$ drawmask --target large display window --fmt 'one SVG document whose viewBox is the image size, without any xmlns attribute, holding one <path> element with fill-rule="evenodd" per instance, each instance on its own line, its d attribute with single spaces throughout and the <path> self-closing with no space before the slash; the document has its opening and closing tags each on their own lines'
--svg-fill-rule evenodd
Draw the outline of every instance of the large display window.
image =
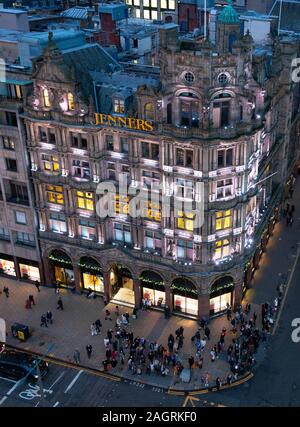
<svg viewBox="0 0 300 427">
<path fill-rule="evenodd" d="M 159 274 L 149 271 L 145 271 L 147 272 L 143 272 L 140 278 L 141 281 L 142 293 L 143 298 L 150 301 L 152 306 L 160 307 L 164 307 L 166 303 L 165 299 L 166 297 L 164 284 L 163 280 Z"/>
<path fill-rule="evenodd" d="M 182 312 L 183 313 L 193 315 L 198 315 L 198 295 L 196 287 L 188 279 L 182 278 L 177 278 L 172 284 L 171 288 L 173 295 L 173 305 L 174 311 Z"/>
<path fill-rule="evenodd" d="M 16 277 L 15 265 L 13 259 L 5 259 L 9 257 L 0 256 L 0 273 L 5 274 Z"/>
<path fill-rule="evenodd" d="M 29 281 L 36 281 L 40 282 L 40 272 L 38 267 L 37 266 L 29 265 L 26 263 L 21 263 L 19 262 L 20 275 L 22 279 L 31 280 Z"/>
<path fill-rule="evenodd" d="M 81 270 L 81 274 L 82 278 L 81 282 L 83 289 L 91 289 L 95 292 L 104 293 L 104 287 L 103 274 L 100 266 L 94 258 L 84 257 L 80 259 L 79 266 Z"/>
<path fill-rule="evenodd" d="M 59 250 L 54 250 L 49 257 L 53 268 L 54 279 L 57 284 L 63 287 L 67 287 L 74 288 L 75 286 L 75 280 L 72 262 L 68 255 L 63 252 Z"/>
<path fill-rule="evenodd" d="M 212 286 L 210 296 L 210 313 L 211 315 L 219 313 L 227 309 L 227 305 L 232 306 L 233 295 L 234 285 L 232 277 L 228 276 L 218 279 Z"/>
</svg>

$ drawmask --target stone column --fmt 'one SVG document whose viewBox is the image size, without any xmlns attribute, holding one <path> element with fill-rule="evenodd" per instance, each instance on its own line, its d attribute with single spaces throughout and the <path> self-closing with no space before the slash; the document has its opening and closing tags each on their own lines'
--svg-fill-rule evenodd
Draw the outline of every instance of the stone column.
<svg viewBox="0 0 300 427">
<path fill-rule="evenodd" d="M 173 297 L 171 288 L 171 284 L 165 286 L 165 293 L 166 293 L 165 297 L 166 305 L 168 305 L 171 313 L 173 310 Z"/>
<path fill-rule="evenodd" d="M 54 276 L 50 263 L 49 259 L 47 256 L 43 256 L 42 258 L 43 272 L 44 270 L 45 285 L 52 285 L 55 283 Z"/>
<path fill-rule="evenodd" d="M 208 320 L 210 315 L 209 298 L 209 294 L 204 295 L 202 294 L 198 294 L 198 318 L 200 321 L 203 317 Z"/>
<path fill-rule="evenodd" d="M 109 300 L 110 302 L 111 296 L 110 276 L 110 272 L 108 270 L 106 273 L 105 271 L 103 275 L 104 287 L 104 294 L 108 302 Z"/>
<path fill-rule="evenodd" d="M 80 285 L 81 285 L 81 273 L 80 268 L 77 262 L 73 262 L 73 269 L 74 273 L 75 285 L 76 292 L 80 293 L 82 289 Z"/>
<path fill-rule="evenodd" d="M 133 287 L 135 299 L 135 308 L 139 309 L 140 308 L 141 300 L 141 283 L 139 279 L 137 278 L 133 278 Z"/>
<path fill-rule="evenodd" d="M 16 256 L 12 257 L 14 258 L 15 271 L 16 275 L 16 279 L 18 280 L 22 279 L 21 276 L 19 265 L 18 261 Z"/>
<path fill-rule="evenodd" d="M 234 296 L 234 301 L 233 306 L 234 304 L 234 309 L 235 311 L 240 304 L 241 304 L 242 298 L 242 285 L 243 281 L 241 280 L 240 280 L 235 283 Z"/>
<path fill-rule="evenodd" d="M 40 276 L 40 284 L 42 285 L 46 285 L 46 281 L 45 278 L 43 265 L 42 261 L 39 261 L 38 264 Z"/>
</svg>

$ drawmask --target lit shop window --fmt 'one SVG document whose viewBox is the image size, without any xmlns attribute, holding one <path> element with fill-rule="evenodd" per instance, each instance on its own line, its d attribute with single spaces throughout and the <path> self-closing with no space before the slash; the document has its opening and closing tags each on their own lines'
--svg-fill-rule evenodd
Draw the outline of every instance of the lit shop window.
<svg viewBox="0 0 300 427">
<path fill-rule="evenodd" d="M 68 106 L 68 110 L 73 110 L 75 109 L 74 100 L 73 94 L 70 92 L 68 92 L 67 97 Z"/>
<path fill-rule="evenodd" d="M 129 211 L 129 197 L 116 195 L 115 197 L 114 206 L 114 210 L 116 214 L 122 214 L 127 215 Z"/>
<path fill-rule="evenodd" d="M 216 260 L 229 256 L 230 252 L 229 240 L 228 239 L 224 239 L 224 240 L 217 241 L 215 244 L 215 252 L 214 259 Z"/>
<path fill-rule="evenodd" d="M 232 226 L 232 211 L 230 210 L 225 210 L 227 211 L 222 211 L 216 212 L 216 231 L 221 230 L 229 228 L 233 227 Z"/>
<path fill-rule="evenodd" d="M 89 210 L 92 211 L 94 210 L 93 193 L 91 192 L 85 192 L 77 191 L 77 207 L 83 209 Z"/>
<path fill-rule="evenodd" d="M 63 194 L 63 190 L 62 186 L 57 186 L 47 185 L 46 187 L 47 201 L 51 203 L 60 204 L 62 205 L 64 203 Z"/>
<path fill-rule="evenodd" d="M 156 221 L 160 221 L 161 219 L 161 213 L 160 204 L 151 202 L 148 202 L 147 217 L 148 219 Z"/>
<path fill-rule="evenodd" d="M 194 214 L 190 212 L 177 211 L 177 228 L 189 231 L 193 231 L 194 225 Z"/>
<path fill-rule="evenodd" d="M 124 100 L 119 98 L 115 99 L 114 100 L 114 111 L 115 113 L 124 114 L 125 112 L 125 107 Z"/>
<path fill-rule="evenodd" d="M 49 93 L 48 89 L 44 89 L 43 92 L 43 102 L 45 107 L 50 107 L 51 105 L 50 100 Z"/>
<path fill-rule="evenodd" d="M 61 233 L 66 233 L 67 231 L 67 227 L 66 222 L 65 215 L 53 213 L 50 214 L 49 222 L 50 230 L 54 232 Z"/>
<path fill-rule="evenodd" d="M 59 172 L 60 170 L 59 158 L 56 156 L 48 155 L 44 154 L 42 155 L 43 167 L 45 171 L 55 172 Z"/>
<path fill-rule="evenodd" d="M 21 278 L 28 280 L 35 281 L 40 281 L 40 275 L 39 268 L 34 266 L 23 264 L 20 263 L 19 265 L 21 276 Z"/>
<path fill-rule="evenodd" d="M 15 267 L 14 262 L 9 260 L 7 260 L 0 258 L 0 273 L 7 274 L 7 275 L 16 276 Z"/>
</svg>

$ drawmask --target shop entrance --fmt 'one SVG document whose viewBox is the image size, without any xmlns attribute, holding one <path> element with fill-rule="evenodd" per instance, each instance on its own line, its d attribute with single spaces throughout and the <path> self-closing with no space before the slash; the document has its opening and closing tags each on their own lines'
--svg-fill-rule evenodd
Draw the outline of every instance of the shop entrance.
<svg viewBox="0 0 300 427">
<path fill-rule="evenodd" d="M 192 282 L 185 278 L 179 278 L 174 280 L 171 286 L 173 297 L 173 305 L 174 311 L 196 316 L 198 313 L 198 294 L 196 288 Z"/>
<path fill-rule="evenodd" d="M 102 269 L 101 268 L 97 261 L 92 258 L 88 257 L 81 257 L 79 264 L 81 275 L 81 287 L 86 290 L 91 289 L 95 292 L 103 294 L 104 292 L 104 286 Z"/>
<path fill-rule="evenodd" d="M 56 284 L 63 287 L 74 289 L 75 287 L 75 280 L 72 262 L 69 256 L 64 252 L 60 250 L 54 250 L 49 257 L 50 262 L 51 260 L 52 271 L 52 275 Z"/>
<path fill-rule="evenodd" d="M 227 304 L 232 306 L 234 285 L 232 277 L 228 276 L 224 276 L 226 277 L 221 278 L 214 282 L 211 289 L 210 298 L 210 315 L 214 315 L 223 311 L 227 309 Z"/>
<path fill-rule="evenodd" d="M 112 267 L 112 268 L 109 274 L 109 281 L 111 288 L 112 302 L 126 303 L 130 305 L 134 305 L 135 300 L 132 275 L 130 271 L 125 267 L 121 265 L 116 265 Z"/>
</svg>

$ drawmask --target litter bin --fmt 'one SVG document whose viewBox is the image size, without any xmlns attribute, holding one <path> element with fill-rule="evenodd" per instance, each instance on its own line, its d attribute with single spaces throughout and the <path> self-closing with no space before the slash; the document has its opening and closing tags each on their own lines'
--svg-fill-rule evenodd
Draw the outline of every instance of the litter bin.
<svg viewBox="0 0 300 427">
<path fill-rule="evenodd" d="M 26 341 L 30 336 L 29 327 L 25 325 L 17 323 L 14 323 L 11 328 L 12 332 L 12 335 L 16 338 L 17 338 L 21 341 Z"/>
</svg>

